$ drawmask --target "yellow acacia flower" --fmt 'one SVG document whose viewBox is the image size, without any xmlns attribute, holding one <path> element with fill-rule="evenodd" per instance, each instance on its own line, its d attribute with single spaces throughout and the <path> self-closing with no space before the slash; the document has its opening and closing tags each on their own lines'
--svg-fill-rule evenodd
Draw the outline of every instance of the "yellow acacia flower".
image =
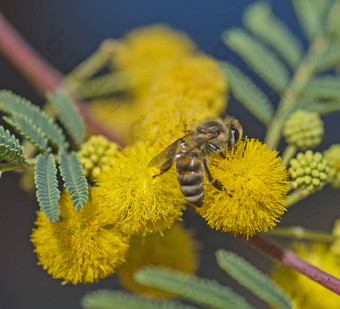
<svg viewBox="0 0 340 309">
<path fill-rule="evenodd" d="M 190 129 L 193 124 L 204 119 L 219 116 L 214 111 L 208 108 L 205 104 L 200 101 L 196 101 L 187 97 L 180 95 L 176 95 L 169 93 L 164 93 L 158 95 L 150 96 L 149 101 L 150 107 L 134 125 L 131 130 L 131 134 L 135 141 L 141 140 L 150 141 L 160 151 L 178 138 L 187 134 L 186 130 Z"/>
<path fill-rule="evenodd" d="M 101 203 L 105 204 L 119 223 L 119 227 L 127 234 L 136 234 L 143 235 L 156 231 L 160 232 L 171 227 L 176 219 L 180 217 L 184 208 L 184 200 L 179 189 L 176 178 L 173 171 L 169 171 L 160 177 L 152 177 L 160 172 L 155 168 L 149 168 L 148 164 L 153 157 L 157 154 L 157 151 L 148 144 L 141 142 L 136 144 L 129 146 L 119 153 L 113 161 L 112 167 L 101 174 L 96 181 L 96 193 L 100 197 Z"/>
<path fill-rule="evenodd" d="M 184 33 L 175 30 L 165 25 L 156 25 L 148 27 L 139 28 L 130 32 L 127 36 L 122 39 L 122 47 L 117 50 L 112 61 L 114 65 L 134 90 L 138 93 L 142 93 L 146 90 L 157 75 L 173 61 L 184 56 L 192 54 L 195 50 L 195 45 Z"/>
<path fill-rule="evenodd" d="M 115 143 L 111 142 L 101 135 L 94 135 L 89 138 L 86 142 L 82 144 L 81 148 L 77 154 L 80 160 L 83 165 L 84 171 L 84 176 L 90 176 L 94 180 L 103 170 L 108 169 L 111 164 L 112 160 L 119 150 L 119 146 Z"/>
<path fill-rule="evenodd" d="M 186 230 L 179 224 L 175 224 L 171 229 L 167 231 L 162 235 L 158 233 L 150 234 L 144 237 L 132 237 L 130 243 L 130 247 L 127 254 L 126 261 L 119 269 L 118 273 L 121 282 L 124 287 L 132 291 L 149 296 L 160 297 L 170 297 L 172 293 L 142 285 L 136 282 L 133 277 L 135 272 L 145 266 L 152 265 L 162 266 L 188 273 L 195 273 L 198 263 L 198 255 L 197 244 L 190 231 Z"/>
<path fill-rule="evenodd" d="M 31 238 L 38 256 L 39 262 L 47 272 L 57 279 L 62 279 L 73 284 L 93 282 L 100 278 L 104 278 L 112 274 L 120 264 L 124 262 L 126 253 L 128 248 L 128 241 L 127 237 L 122 235 L 109 218 L 109 214 L 103 205 L 98 203 L 92 191 L 90 191 L 89 200 L 84 209 L 79 211 L 72 205 L 72 200 L 64 190 L 59 201 L 61 214 L 59 222 L 51 223 L 42 211 L 38 211 L 38 217 L 36 222 L 37 228 L 33 230 Z"/>
<path fill-rule="evenodd" d="M 263 144 L 257 140 L 252 139 L 247 141 L 246 148 L 244 141 L 233 151 L 227 153 L 227 158 L 223 160 L 214 161 L 211 167 L 211 174 L 223 184 L 225 191 L 218 191 L 211 185 L 205 185 L 206 193 L 205 200 L 203 206 L 195 209 L 201 216 L 206 219 L 209 225 L 217 230 L 228 231 L 248 238 L 261 231 L 266 231 L 274 227 L 276 223 L 285 210 L 287 190 L 287 172 L 285 167 L 281 165 L 281 159 L 277 156 L 277 152 L 267 148 L 267 145 Z"/>
<path fill-rule="evenodd" d="M 180 59 L 175 62 L 164 71 L 163 74 L 156 79 L 151 87 L 151 91 L 155 93 L 170 93 L 182 96 L 192 100 L 201 102 L 208 108 L 218 115 L 225 111 L 226 107 L 226 102 L 227 86 L 225 78 L 218 64 L 214 59 L 204 55 L 200 55 L 196 56 L 191 56 Z"/>
<path fill-rule="evenodd" d="M 290 268 L 278 264 L 274 269 L 272 275 L 273 279 L 280 285 L 293 300 L 294 309 L 335 309 L 340 308 L 340 299 L 338 295 L 303 275 Z M 310 245 L 305 244 L 301 242 L 302 243 L 294 243 L 292 249 L 301 257 L 309 262 L 313 265 L 329 273 L 338 278 L 340 277 L 340 264 L 338 256 L 334 255 L 327 245 L 317 243 Z"/>
<path fill-rule="evenodd" d="M 126 96 L 121 98 L 116 98 L 100 99 L 92 101 L 89 105 L 89 108 L 95 117 L 109 129 L 110 129 L 121 138 L 127 141 L 131 138 L 130 134 L 130 130 L 133 125 L 141 116 L 147 107 L 141 100 L 135 100 Z"/>
</svg>

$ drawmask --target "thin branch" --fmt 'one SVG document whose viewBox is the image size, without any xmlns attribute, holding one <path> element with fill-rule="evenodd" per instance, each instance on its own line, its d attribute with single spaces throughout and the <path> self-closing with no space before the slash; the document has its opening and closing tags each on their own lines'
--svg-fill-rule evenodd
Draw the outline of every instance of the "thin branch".
<svg viewBox="0 0 340 309">
<path fill-rule="evenodd" d="M 4 172 L 9 171 L 20 169 L 22 169 L 26 168 L 30 166 L 34 166 L 36 162 L 35 159 L 28 159 L 30 160 L 26 160 L 26 162 L 24 164 L 20 165 L 12 163 L 4 163 L 0 164 L 0 171 Z"/>
<path fill-rule="evenodd" d="M 61 87 L 67 88 L 63 81 L 63 76 L 40 56 L 24 39 L 13 27 L 0 12 L 0 51 L 25 77 L 42 95 L 49 91 L 53 91 Z M 73 99 L 75 105 L 84 118 L 89 128 L 95 133 L 103 135 L 110 140 L 122 146 L 126 145 L 113 132 L 105 127 L 91 115 L 84 102 L 77 98 L 74 93 L 70 93 Z"/>
<path fill-rule="evenodd" d="M 305 198 L 311 194 L 310 192 L 306 190 L 296 189 L 287 196 L 287 205 L 286 207 L 288 208 L 294 205 L 298 202 Z"/>
<path fill-rule="evenodd" d="M 276 242 L 268 239 L 261 236 L 256 235 L 248 240 L 249 243 L 258 249 L 262 251 L 273 258 L 281 262 L 287 266 L 294 269 L 302 274 L 303 274 L 328 289 L 339 295 L 340 295 L 340 280 L 333 276 L 310 264 L 301 258 L 291 251 L 285 248 Z"/>
<path fill-rule="evenodd" d="M 335 240 L 332 234 L 330 233 L 308 229 L 305 228 L 300 226 L 292 226 L 288 227 L 276 227 L 271 231 L 265 233 L 273 236 L 286 237 L 297 239 L 300 239 L 316 241 L 321 242 L 327 242 L 329 243 Z"/>
</svg>

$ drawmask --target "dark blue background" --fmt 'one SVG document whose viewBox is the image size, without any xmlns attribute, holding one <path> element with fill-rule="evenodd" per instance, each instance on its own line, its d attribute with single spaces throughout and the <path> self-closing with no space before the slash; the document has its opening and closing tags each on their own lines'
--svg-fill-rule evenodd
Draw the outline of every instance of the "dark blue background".
<svg viewBox="0 0 340 309">
<path fill-rule="evenodd" d="M 230 27 L 241 26 L 243 9 L 255 1 L 235 0 L 179 0 L 167 1 L 67 0 L 52 1 L 40 0 L 1 0 L 0 9 L 8 19 L 37 51 L 61 72 L 66 73 L 74 66 L 76 61 L 86 57 L 96 49 L 101 41 L 109 37 L 119 38 L 135 27 L 158 23 L 166 23 L 187 33 L 204 52 L 220 58 L 236 59 L 232 53 L 223 47 L 219 39 L 222 31 Z M 118 286 L 115 277 L 107 278 L 94 285 L 61 286 L 60 281 L 54 280 L 38 265 L 29 237 L 35 218 L 36 203 L 35 198 L 21 191 L 17 185 L 18 177 L 15 173 L 6 173 L 0 180 L 0 194 L 1 198 L 0 213 L 0 241 L 1 245 L 0 264 L 0 308 L 79 308 L 79 298 L 87 291 L 102 287 L 113 288 Z M 226 233 L 220 233 L 212 230 L 196 215 L 189 211 L 185 215 L 185 225 L 194 228 L 198 239 L 202 240 L 202 253 L 199 274 L 231 286 L 242 295 L 246 291 L 221 271 L 215 263 L 214 253 L 219 247 L 235 251 L 250 260 L 261 269 L 267 269 L 270 264 L 269 259 L 249 247 L 241 241 Z M 339 196 L 337 191 L 327 188 L 321 192 L 312 196 L 284 216 L 282 225 L 302 225 L 330 231 L 334 219 L 340 217 Z M 40 104 L 44 101 L 10 64 L 0 54 L 0 88 L 7 88 Z M 264 127 L 260 124 L 235 100 L 232 99 L 227 111 L 240 119 L 248 136 L 260 138 L 264 137 Z M 291 30 L 302 40 L 306 47 L 307 43 L 295 17 L 290 1 L 270 1 L 276 15 L 286 22 Z M 323 150 L 333 143 L 339 143 L 339 115 L 325 116 L 326 137 L 318 149 Z M 267 308 L 264 304 L 251 295 L 247 295 L 248 299 L 258 308 Z M 61 43 L 56 49 L 51 44 L 57 39 Z M 274 101 L 278 100 L 276 94 L 271 94 Z"/>
</svg>

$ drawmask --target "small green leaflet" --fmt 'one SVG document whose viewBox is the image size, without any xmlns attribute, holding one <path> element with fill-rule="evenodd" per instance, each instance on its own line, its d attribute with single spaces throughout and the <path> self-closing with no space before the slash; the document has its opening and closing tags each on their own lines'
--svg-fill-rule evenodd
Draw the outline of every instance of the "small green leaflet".
<svg viewBox="0 0 340 309">
<path fill-rule="evenodd" d="M 217 309 L 248 309 L 253 308 L 244 298 L 234 292 L 229 288 L 218 284 L 216 281 L 207 279 L 199 278 L 192 275 L 169 269 L 164 268 L 162 267 L 150 266 L 137 271 L 135 274 L 135 280 L 141 284 L 171 292 L 184 298 L 209 307 Z"/>
<path fill-rule="evenodd" d="M 18 139 L 13 135 L 11 135 L 9 131 L 5 130 L 3 126 L 0 126 L 0 160 L 5 160 L 16 164 L 21 165 L 25 164 L 25 161 L 23 153 L 23 148 L 20 144 Z"/>
<path fill-rule="evenodd" d="M 314 38 L 318 31 L 322 31 L 323 27 L 323 23 L 325 23 L 327 10 L 329 6 L 329 0 L 294 0 L 292 1 L 295 12 L 304 31 L 308 37 L 310 39 Z"/>
<path fill-rule="evenodd" d="M 257 74 L 275 90 L 279 92 L 284 91 L 288 83 L 290 77 L 287 68 L 281 61 L 278 56 L 258 40 L 252 37 L 244 30 L 237 28 L 226 31 L 222 36 L 222 39 L 226 45 L 241 56 Z"/>
<path fill-rule="evenodd" d="M 9 91 L 5 90 L 0 90 L 0 110 L 8 114 L 12 115 L 16 114 L 19 117 L 25 117 L 31 121 L 34 125 L 44 136 L 46 138 L 57 148 L 64 147 L 65 142 L 65 138 L 61 130 L 38 106 L 34 105 L 29 101 Z"/>
<path fill-rule="evenodd" d="M 258 270 L 242 258 L 233 253 L 221 249 L 216 252 L 217 261 L 219 266 L 242 285 L 247 288 L 260 298 L 267 302 L 276 308 L 283 309 L 291 309 L 292 305 L 290 299 L 286 295 L 281 288 L 276 285 L 268 276 Z"/>
<path fill-rule="evenodd" d="M 195 309 L 197 308 L 190 305 L 185 305 L 173 300 L 164 300 L 150 299 L 143 297 L 138 296 L 133 294 L 121 291 L 107 290 L 100 290 L 88 293 L 82 300 L 82 307 L 85 309 L 146 309 Z"/>
<path fill-rule="evenodd" d="M 320 77 L 316 77 L 307 82 L 307 83 L 302 90 L 301 95 L 303 97 L 319 100 L 335 100 L 340 101 L 340 78 L 329 75 Z"/>
<path fill-rule="evenodd" d="M 65 184 L 66 189 L 73 201 L 73 206 L 76 206 L 77 211 L 83 209 L 83 205 L 86 204 L 88 197 L 88 185 L 86 179 L 83 175 L 82 165 L 77 156 L 75 152 L 68 154 L 63 150 L 59 151 L 60 161 L 60 171 Z"/>
<path fill-rule="evenodd" d="M 263 123 L 268 126 L 274 114 L 274 109 L 270 101 L 266 95 L 243 73 L 236 67 L 230 63 L 226 62 L 220 62 L 220 66 L 226 77 L 232 93 L 237 100 L 241 103 L 256 117 Z"/>
<path fill-rule="evenodd" d="M 3 119 L 25 138 L 28 140 L 36 147 L 42 152 L 47 152 L 51 149 L 48 148 L 48 140 L 46 139 L 44 134 L 39 127 L 35 126 L 31 119 L 24 115 L 20 114 L 14 114 L 9 117 L 3 117 Z"/>
<path fill-rule="evenodd" d="M 34 177 L 35 182 L 37 190 L 36 195 L 41 209 L 45 214 L 51 222 L 55 222 L 59 221 L 59 215 L 60 213 L 58 201 L 60 196 L 60 192 L 57 187 L 58 185 L 56 175 L 57 171 L 54 159 L 52 154 L 50 154 L 46 157 L 40 153 L 37 157 L 36 162 Z"/>
<path fill-rule="evenodd" d="M 59 118 L 65 128 L 66 128 L 72 139 L 75 142 L 77 146 L 81 145 L 85 132 L 85 124 L 81 116 L 78 111 L 75 107 L 66 91 L 62 90 L 58 90 L 54 92 L 47 94 L 48 100 L 52 103 L 54 107 L 57 112 Z"/>
<path fill-rule="evenodd" d="M 248 7 L 244 14 L 244 22 L 249 31 L 261 39 L 270 46 L 293 68 L 295 68 L 301 58 L 303 49 L 302 45 L 292 32 L 288 28 L 285 24 L 281 21 L 272 13 L 270 5 L 266 2 L 258 1 Z"/>
</svg>

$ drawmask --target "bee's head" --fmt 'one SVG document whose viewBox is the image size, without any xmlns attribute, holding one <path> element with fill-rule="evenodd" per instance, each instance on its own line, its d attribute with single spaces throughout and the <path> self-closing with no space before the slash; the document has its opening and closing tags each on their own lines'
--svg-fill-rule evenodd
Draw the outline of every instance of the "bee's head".
<svg viewBox="0 0 340 309">
<path fill-rule="evenodd" d="M 215 153 L 219 153 L 223 157 L 225 157 L 225 153 L 228 149 L 229 132 L 226 129 L 226 125 L 222 120 L 217 118 L 218 119 L 210 119 L 206 120 L 198 125 L 196 130 L 197 138 L 198 143 L 203 142 L 204 146 L 207 153 L 212 155 Z"/>
<path fill-rule="evenodd" d="M 197 133 L 198 137 L 207 138 L 207 136 L 209 136 L 213 135 L 214 137 L 215 138 L 219 136 L 224 130 L 223 122 L 222 124 L 219 120 L 215 120 L 211 119 L 213 120 L 208 120 L 201 123 L 197 126 Z"/>
</svg>

